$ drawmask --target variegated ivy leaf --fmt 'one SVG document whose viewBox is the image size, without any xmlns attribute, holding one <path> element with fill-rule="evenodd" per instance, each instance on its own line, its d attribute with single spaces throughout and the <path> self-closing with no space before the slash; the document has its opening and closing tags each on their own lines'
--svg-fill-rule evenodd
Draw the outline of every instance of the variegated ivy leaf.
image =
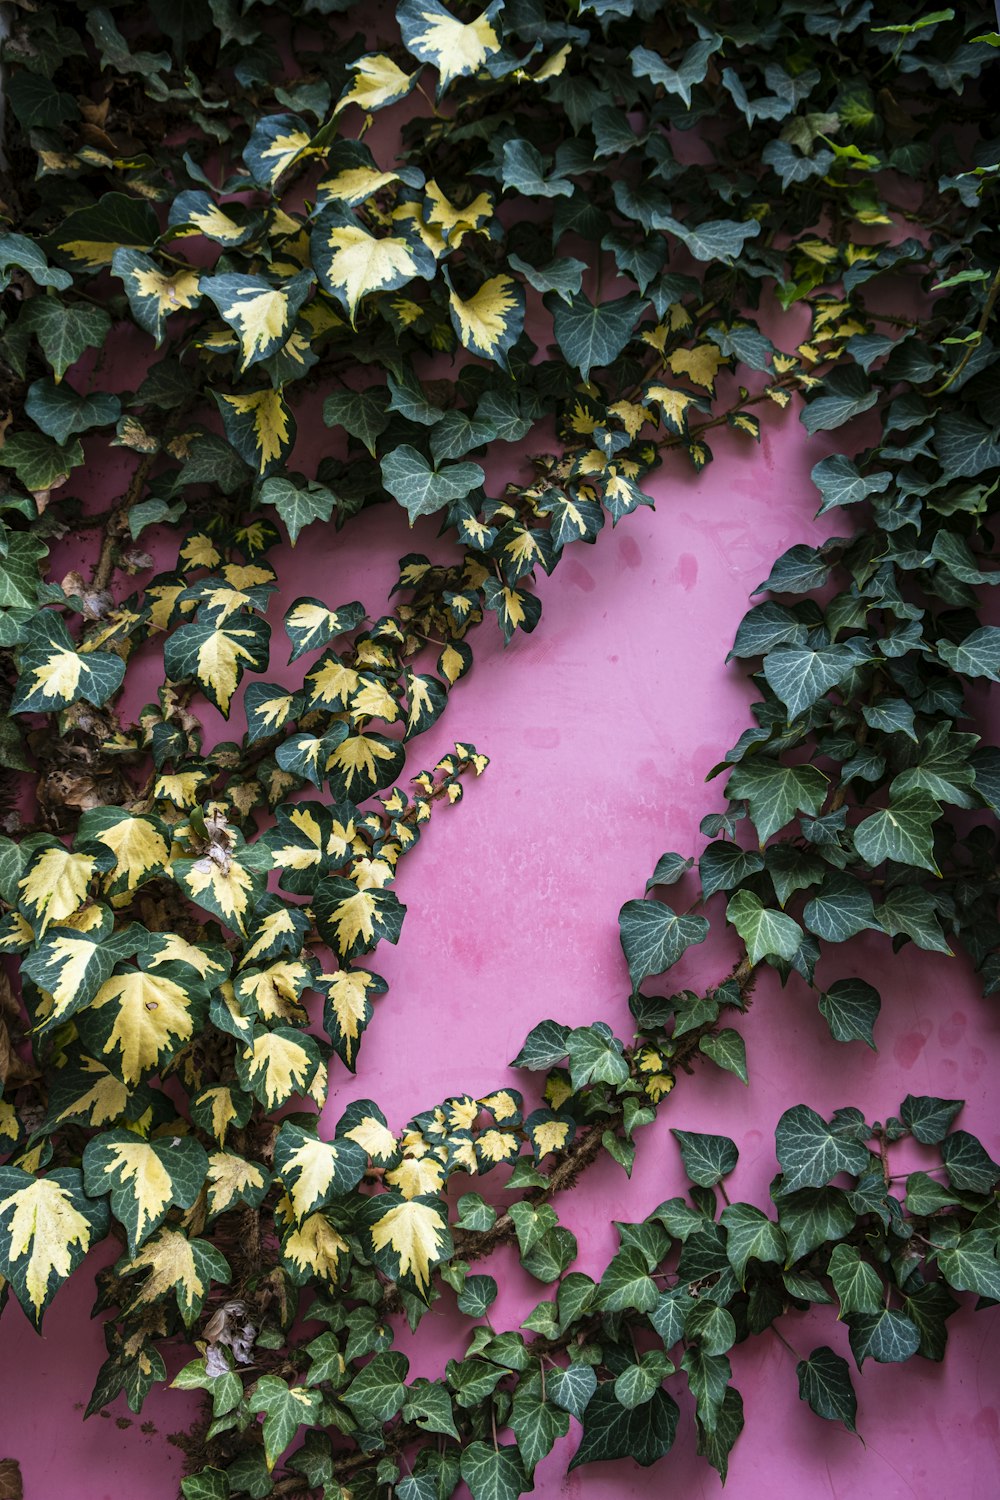
<svg viewBox="0 0 1000 1500">
<path fill-rule="evenodd" d="M 172 1208 L 189 1209 L 194 1203 L 207 1176 L 208 1158 L 203 1146 L 190 1137 L 158 1137 L 145 1142 L 129 1130 L 111 1130 L 88 1142 L 83 1155 L 84 1181 L 87 1193 L 94 1199 L 109 1193 L 112 1213 L 126 1230 L 129 1252 L 133 1256 L 146 1238 L 161 1225 Z"/>
<path fill-rule="evenodd" d="M 112 973 L 116 964 L 133 955 L 137 950 L 142 930 L 134 926 L 109 935 L 84 933 L 66 929 L 50 931 L 22 962 L 22 972 L 47 995 L 46 1004 L 37 1011 L 37 1023 L 40 1031 L 59 1025 L 91 1002 Z"/>
<path fill-rule="evenodd" d="M 417 674 L 407 670 L 404 677 L 404 685 L 407 699 L 406 740 L 429 729 L 447 706 L 447 690 L 439 680 L 428 674 Z"/>
<path fill-rule="evenodd" d="M 483 589 L 486 608 L 495 613 L 506 644 L 507 646 L 518 628 L 529 634 L 535 629 L 541 616 L 542 606 L 537 596 L 517 587 L 511 587 L 492 578 L 486 578 L 483 583 Z"/>
<path fill-rule="evenodd" d="M 104 877 L 103 886 L 107 895 L 116 896 L 135 890 L 146 881 L 162 873 L 169 862 L 170 850 L 167 827 L 160 820 L 149 815 L 137 816 L 117 807 L 101 807 L 85 811 L 78 825 L 77 840 L 81 845 L 96 841 L 111 851 L 115 860 L 114 866 Z"/>
<path fill-rule="evenodd" d="M 470 298 L 463 300 L 452 287 L 449 293 L 449 312 L 455 332 L 463 346 L 472 353 L 494 361 L 504 369 L 508 368 L 507 354 L 520 337 L 524 327 L 525 303 L 523 288 L 511 276 L 501 275 L 486 280 Z"/>
<path fill-rule="evenodd" d="M 345 1137 L 328 1144 L 320 1140 L 313 1134 L 287 1121 L 281 1125 L 274 1148 L 274 1168 L 285 1187 L 295 1216 L 300 1221 L 311 1213 L 328 1206 L 332 1199 L 349 1194 L 362 1180 L 368 1164 L 367 1152 L 357 1143 Z"/>
<path fill-rule="evenodd" d="M 234 1085 L 212 1084 L 200 1090 L 192 1096 L 190 1105 L 192 1118 L 195 1124 L 216 1140 L 221 1147 L 224 1143 L 229 1128 L 241 1129 L 248 1122 L 253 1106 L 252 1097 Z"/>
<path fill-rule="evenodd" d="M 573 1139 L 576 1126 L 572 1118 L 547 1109 L 539 1109 L 531 1113 L 524 1122 L 524 1127 L 532 1146 L 536 1162 L 541 1160 L 547 1153 L 564 1149 Z"/>
<path fill-rule="evenodd" d="M 295 114 L 275 114 L 258 118 L 242 157 L 255 181 L 263 186 L 273 188 L 282 174 L 290 167 L 309 153 L 311 133 L 305 121 Z"/>
<path fill-rule="evenodd" d="M 310 782 L 317 788 L 321 787 L 328 768 L 332 764 L 335 751 L 348 737 L 350 730 L 346 722 L 341 721 L 332 723 L 323 735 L 318 735 L 305 732 L 292 734 L 276 749 L 275 758 L 279 766 L 293 776 Z"/>
<path fill-rule="evenodd" d="M 292 645 L 289 663 L 309 651 L 325 647 L 334 639 L 357 628 L 366 617 L 364 605 L 357 601 L 332 609 L 315 598 L 303 597 L 294 601 L 284 618 L 284 626 Z"/>
<path fill-rule="evenodd" d="M 210 852 L 195 858 L 174 859 L 172 866 L 174 878 L 191 900 L 223 921 L 228 926 L 243 933 L 248 916 L 264 888 L 268 864 L 266 847 L 260 845 L 248 846 L 236 835 L 231 846 L 227 851 L 215 846 Z"/>
<path fill-rule="evenodd" d="M 395 1191 L 374 1195 L 363 1207 L 360 1217 L 366 1228 L 365 1247 L 376 1267 L 394 1282 L 428 1301 L 433 1270 L 451 1256 L 453 1247 L 445 1207 L 438 1199 L 422 1197 L 407 1199 Z"/>
<path fill-rule="evenodd" d="M 326 152 L 326 169 L 330 174 L 319 181 L 316 188 L 316 201 L 320 208 L 332 201 L 352 207 L 357 206 L 380 190 L 402 180 L 398 172 L 381 170 L 367 147 L 361 141 L 339 140 Z M 423 186 L 423 175 L 418 169 L 404 168 L 405 175 L 416 186 Z"/>
<path fill-rule="evenodd" d="M 111 1068 L 128 1087 L 135 1087 L 153 1072 L 162 1072 L 169 1060 L 193 1038 L 197 1027 L 203 1023 L 207 1007 L 207 991 L 188 965 L 166 962 L 156 969 L 130 969 L 114 975 L 103 983 L 89 1006 L 78 1014 L 78 1027 L 90 1054 Z"/>
<path fill-rule="evenodd" d="M 158 238 L 159 226 L 151 204 L 141 198 L 122 193 L 111 192 L 103 194 L 96 204 L 76 210 L 64 218 L 60 226 L 49 238 L 49 245 L 56 258 L 69 264 L 72 269 L 96 272 L 110 265 L 116 250 L 122 247 L 143 250 L 149 250 Z"/>
<path fill-rule="evenodd" d="M 24 640 L 19 657 L 20 675 L 11 707 L 12 712 L 49 712 L 65 708 L 82 698 L 97 707 L 102 705 L 120 688 L 125 672 L 125 663 L 119 656 L 106 652 L 81 650 L 77 648 L 62 618 L 48 611 L 42 611 L 24 624 Z"/>
<path fill-rule="evenodd" d="M 226 438 L 241 459 L 262 478 L 270 474 L 288 457 L 295 442 L 297 428 L 292 412 L 283 400 L 279 390 L 265 388 L 244 394 L 229 394 L 213 392 L 219 409 Z"/>
<path fill-rule="evenodd" d="M 39 1178 L 12 1166 L 0 1167 L 0 1273 L 10 1284 L 27 1317 L 40 1329 L 44 1312 L 60 1285 L 82 1261 L 90 1249 L 108 1233 L 109 1216 L 106 1204 L 85 1193 L 82 1175 L 77 1168 L 59 1168 Z"/>
<path fill-rule="evenodd" d="M 224 209 L 204 190 L 187 190 L 177 195 L 171 204 L 168 217 L 172 238 L 201 235 L 221 245 L 228 250 L 238 248 L 254 238 L 262 226 L 260 216 L 247 211 L 240 203 L 227 204 Z"/>
<path fill-rule="evenodd" d="M 356 837 L 355 808 L 351 803 L 338 804 L 331 808 L 316 802 L 300 802 L 278 808 L 276 826 L 264 835 L 261 842 L 270 852 L 274 868 L 281 871 L 280 884 L 294 894 L 312 894 L 320 876 L 341 867 L 353 856 Z"/>
<path fill-rule="evenodd" d="M 403 41 L 408 51 L 422 62 L 432 64 L 439 72 L 438 99 L 443 94 L 453 79 L 476 73 L 502 46 L 494 25 L 502 11 L 502 0 L 495 0 L 475 19 L 467 23 L 460 21 L 436 0 L 403 0 L 396 13 Z"/>
<path fill-rule="evenodd" d="M 351 880 L 329 875 L 316 889 L 313 905 L 320 933 L 342 962 L 372 950 L 381 941 L 398 942 L 406 909 L 393 892 L 383 889 L 359 889 Z"/>
<path fill-rule="evenodd" d="M 113 274 L 122 280 L 132 315 L 138 325 L 153 337 L 158 348 L 162 342 L 166 318 L 177 312 L 193 310 L 201 300 L 198 271 L 193 267 L 164 269 L 151 257 L 135 250 L 122 248 L 115 251 L 112 260 Z"/>
<path fill-rule="evenodd" d="M 209 1154 L 207 1177 L 207 1212 L 209 1217 L 214 1217 L 241 1203 L 253 1208 L 259 1207 L 271 1182 L 271 1174 L 257 1163 L 246 1160 L 241 1156 L 219 1150 Z"/>
<path fill-rule="evenodd" d="M 110 852 L 103 858 L 88 854 L 71 852 L 60 845 L 54 844 L 36 852 L 18 883 L 20 909 L 40 939 L 50 926 L 64 923 L 78 911 L 87 899 L 90 883 L 97 873 L 111 868 L 113 857 Z"/>
<path fill-rule="evenodd" d="M 63 1051 L 59 1071 L 54 1075 L 49 1089 L 48 1109 L 42 1128 L 50 1132 L 60 1125 L 76 1122 L 98 1129 L 118 1123 L 125 1118 L 138 1119 L 151 1108 L 152 1094 L 148 1087 L 140 1085 L 130 1089 L 102 1062 L 87 1053 L 75 1042 Z"/>
<path fill-rule="evenodd" d="M 303 709 L 303 695 L 291 692 L 279 685 L 253 683 L 247 686 L 243 701 L 248 723 L 247 738 L 251 744 L 278 734 L 288 725 L 298 719 Z"/>
<path fill-rule="evenodd" d="M 152 971 L 158 970 L 168 963 L 184 965 L 202 980 L 207 980 L 214 985 L 227 975 L 232 965 L 232 956 L 227 949 L 207 944 L 196 945 L 188 942 L 177 933 L 149 933 L 146 941 L 144 967 Z"/>
<path fill-rule="evenodd" d="M 245 670 L 264 672 L 269 660 L 270 626 L 258 616 L 241 611 L 223 624 L 201 621 L 179 627 L 167 640 L 164 650 L 164 664 L 167 675 L 174 681 L 193 680 L 224 716 L 228 717 L 233 696 Z"/>
<path fill-rule="evenodd" d="M 233 569 L 228 566 L 222 574 L 203 577 L 184 590 L 177 601 L 182 605 L 188 602 L 194 603 L 199 609 L 199 620 L 219 624 L 244 611 L 255 611 L 260 614 L 266 613 L 270 597 L 277 589 L 273 579 L 239 587 L 232 581 Z"/>
<path fill-rule="evenodd" d="M 241 374 L 260 361 L 278 352 L 286 344 L 300 309 L 314 282 L 312 271 L 304 271 L 277 286 L 263 276 L 228 274 L 202 277 L 200 291 L 213 302 L 224 321 L 235 330 L 239 340 Z"/>
<path fill-rule="evenodd" d="M 405 763 L 405 749 L 400 742 L 380 735 L 364 732 L 349 735 L 333 751 L 326 763 L 330 792 L 337 801 L 348 801 L 358 804 L 373 793 L 388 786 L 398 778 Z"/>
<path fill-rule="evenodd" d="M 243 1046 L 247 1046 L 252 1042 L 254 1032 L 253 1011 L 244 1011 L 241 1001 L 237 996 L 233 982 L 226 980 L 211 994 L 209 1010 L 209 1020 L 216 1029 L 233 1038 Z"/>
<path fill-rule="evenodd" d="M 257 1026 L 249 1046 L 237 1051 L 235 1062 L 237 1076 L 242 1087 L 252 1093 L 264 1107 L 272 1111 L 295 1096 L 304 1096 L 315 1090 L 322 1092 L 325 1082 L 325 1067 L 319 1045 L 308 1033 L 281 1027 L 269 1031 Z"/>
<path fill-rule="evenodd" d="M 292 1220 L 281 1241 L 281 1263 L 295 1285 L 304 1285 L 314 1277 L 330 1286 L 336 1285 L 341 1277 L 342 1259 L 349 1254 L 349 1245 L 324 1212 L 310 1214 L 300 1225 Z"/>
<path fill-rule="evenodd" d="M 372 1018 L 373 1010 L 370 997 L 384 994 L 389 986 L 382 977 L 367 970 L 354 968 L 319 974 L 315 981 L 315 987 L 324 997 L 323 1026 L 341 1060 L 353 1073 L 362 1036 Z"/>
<path fill-rule="evenodd" d="M 247 1017 L 256 1017 L 268 1024 L 284 1023 L 294 1025 L 304 1025 L 308 1016 L 299 1001 L 306 989 L 313 987 L 315 971 L 318 965 L 315 959 L 279 959 L 262 968 L 251 968 L 241 971 L 234 982 L 234 989 L 242 1011 Z"/>
<path fill-rule="evenodd" d="M 389 235 L 381 238 L 369 233 L 349 210 L 334 205 L 324 210 L 317 220 L 310 239 L 312 260 L 323 289 L 341 304 L 354 327 L 358 307 L 363 298 L 377 292 L 395 291 L 415 278 L 432 280 L 437 266 L 434 255 L 416 236 Z"/>
<path fill-rule="evenodd" d="M 344 1136 L 354 1141 L 363 1148 L 369 1158 L 378 1165 L 386 1165 L 397 1153 L 396 1138 L 388 1128 L 384 1114 L 372 1100 L 355 1100 L 348 1106 L 336 1127 L 336 1137 Z"/>
<path fill-rule="evenodd" d="M 224 1287 L 232 1281 L 232 1270 L 224 1256 L 209 1240 L 198 1238 L 190 1238 L 179 1229 L 168 1227 L 146 1240 L 138 1252 L 122 1258 L 114 1268 L 119 1276 L 145 1275 L 133 1295 L 136 1305 L 147 1306 L 172 1295 L 186 1327 L 190 1328 L 201 1312 L 213 1280 Z"/>
<path fill-rule="evenodd" d="M 419 67 L 411 74 L 406 74 L 389 56 L 379 53 L 365 54 L 348 65 L 354 71 L 354 77 L 342 95 L 334 111 L 335 115 L 350 104 L 355 104 L 368 113 L 377 111 L 407 96 L 415 85 L 421 71 Z"/>
<path fill-rule="evenodd" d="M 267 962 L 284 955 L 296 955 L 300 953 L 310 926 L 309 920 L 301 908 L 284 902 L 274 895 L 265 895 L 254 909 L 253 915 L 247 924 L 246 942 L 240 962 L 240 969 Z"/>
</svg>

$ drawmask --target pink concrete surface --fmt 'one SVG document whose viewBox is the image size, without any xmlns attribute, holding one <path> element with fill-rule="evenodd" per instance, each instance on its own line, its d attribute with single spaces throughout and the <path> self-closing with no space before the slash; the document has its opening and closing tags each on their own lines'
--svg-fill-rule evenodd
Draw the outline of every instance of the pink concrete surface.
<svg viewBox="0 0 1000 1500">
<path fill-rule="evenodd" d="M 618 907 L 641 892 L 657 858 L 667 849 L 698 853 L 700 817 L 721 805 L 720 783 L 702 779 L 746 725 L 750 689 L 739 666 L 723 663 L 750 594 L 785 547 L 846 526 L 817 527 L 808 469 L 827 450 L 805 440 L 793 413 L 766 412 L 762 449 L 716 433 L 716 461 L 696 480 L 675 460 L 656 479 L 657 506 L 605 531 L 594 548 L 574 548 L 551 580 L 539 581 L 545 610 L 538 631 L 503 650 L 490 625 L 479 632 L 475 670 L 456 690 L 444 719 L 412 748 L 411 772 L 431 763 L 459 737 L 491 755 L 493 765 L 457 808 L 439 811 L 401 872 L 398 891 L 409 909 L 400 946 L 378 950 L 373 964 L 391 983 L 363 1045 L 356 1079 L 335 1066 L 326 1118 L 331 1127 L 351 1098 L 380 1100 L 393 1127 L 450 1093 L 533 1084 L 505 1067 L 531 1026 L 546 1016 L 577 1025 L 602 1017 L 628 1035 L 627 978 L 617 939 Z M 982 1002 L 965 961 L 858 940 L 826 963 L 825 979 L 861 974 L 883 992 L 878 1054 L 833 1042 L 804 985 L 762 981 L 744 1022 L 752 1086 L 713 1070 L 683 1080 L 641 1140 L 633 1178 L 605 1160 L 557 1208 L 580 1241 L 580 1267 L 597 1275 L 615 1246 L 614 1218 L 638 1219 L 684 1185 L 670 1126 L 730 1133 L 742 1151 L 730 1191 L 763 1204 L 774 1171 L 773 1128 L 782 1110 L 803 1100 L 822 1110 L 853 1104 L 882 1119 L 912 1090 L 966 1098 L 961 1122 L 997 1154 L 1000 1136 L 991 1099 L 998 1026 L 995 1002 Z M 733 1454 L 727 1493 L 739 1500 L 878 1497 L 882 1500 L 993 1500 L 999 1493 L 1000 1392 L 990 1344 L 1000 1333 L 995 1313 L 967 1309 L 952 1319 L 946 1363 L 866 1368 L 856 1379 L 863 1441 L 814 1417 L 797 1398 L 793 1356 L 768 1334 L 733 1352 L 734 1376 L 746 1403 L 747 1427 Z M 181 1462 L 163 1435 L 184 1426 L 194 1406 L 188 1395 L 158 1392 L 137 1420 L 121 1407 L 83 1424 L 81 1406 L 104 1352 L 99 1323 L 88 1321 L 91 1288 L 85 1270 L 58 1295 L 39 1339 L 14 1305 L 5 1313 L 0 1388 L 0 1451 L 21 1461 L 29 1500 L 175 1500 Z M 282 592 L 271 621 L 300 593 L 339 603 L 358 597 L 377 615 L 406 551 L 445 555 L 430 521 L 410 531 L 402 512 L 380 507 L 336 535 L 311 529 L 280 567 Z M 597 1465 L 564 1476 L 578 1430 L 537 1468 L 535 1490 L 547 1500 L 718 1495 L 720 1481 L 695 1453 L 691 1403 L 684 1392 L 676 1448 L 659 1466 Z M 460 1349 L 450 1292 L 413 1337 L 399 1337 L 416 1373 L 434 1374 Z M 503 1281 L 493 1326 L 514 1327 L 546 1292 L 504 1251 L 489 1268 Z M 780 1321 L 783 1334 L 800 1354 L 823 1342 L 848 1354 L 846 1331 L 825 1310 Z M 726 973 L 732 952 L 723 938 L 691 951 L 675 973 L 677 983 L 704 985 Z M 277 627 L 270 680 L 284 676 Z M 895 1170 L 917 1164 L 901 1145 Z M 67 543 L 66 567 L 82 557 Z"/>
</svg>

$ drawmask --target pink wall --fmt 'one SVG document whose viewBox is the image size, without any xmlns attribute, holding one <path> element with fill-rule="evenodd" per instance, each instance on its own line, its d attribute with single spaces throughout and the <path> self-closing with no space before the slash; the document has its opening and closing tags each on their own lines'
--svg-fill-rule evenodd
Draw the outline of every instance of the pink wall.
<svg viewBox="0 0 1000 1500">
<path fill-rule="evenodd" d="M 490 754 L 494 764 L 457 809 L 438 812 L 398 883 L 409 910 L 399 948 L 379 950 L 375 965 L 391 984 L 366 1038 L 357 1079 L 336 1071 L 327 1115 L 332 1124 L 352 1097 L 380 1100 L 393 1126 L 453 1091 L 484 1093 L 503 1083 L 531 1084 L 503 1068 L 535 1021 L 547 1016 L 577 1024 L 604 1017 L 628 1034 L 627 981 L 617 939 L 617 908 L 638 893 L 664 849 L 699 852 L 699 818 L 720 804 L 719 786 L 702 778 L 745 726 L 749 688 L 724 659 L 751 592 L 783 548 L 816 534 L 809 469 L 821 454 L 790 413 L 768 412 L 761 451 L 729 434 L 718 439 L 715 462 L 696 480 L 674 461 L 658 479 L 659 510 L 631 517 L 589 549 L 576 548 L 541 590 L 545 608 L 538 632 L 504 650 L 485 626 L 472 677 L 458 689 L 442 722 L 412 748 L 414 772 L 461 737 Z M 995 1002 L 981 1002 L 965 962 L 858 941 L 825 978 L 861 974 L 883 991 L 879 1055 L 833 1043 L 804 986 L 762 982 L 745 1024 L 752 1087 L 717 1071 L 682 1079 L 654 1128 L 643 1133 L 632 1182 L 608 1160 L 556 1207 L 581 1241 L 581 1268 L 597 1274 L 614 1247 L 613 1217 L 637 1219 L 684 1184 L 669 1126 L 730 1133 L 742 1147 L 735 1192 L 763 1204 L 773 1171 L 772 1128 L 785 1107 L 804 1100 L 825 1111 L 849 1103 L 883 1119 L 909 1091 L 965 1097 L 964 1124 L 996 1155 L 1000 1136 L 988 1095 L 998 1027 Z M 745 1398 L 748 1425 L 733 1454 L 727 1493 L 739 1499 L 879 1495 L 881 1500 L 996 1497 L 1000 1394 L 987 1342 L 998 1335 L 995 1314 L 964 1311 L 952 1320 L 946 1364 L 872 1365 L 856 1378 L 864 1443 L 812 1416 L 798 1400 L 793 1358 L 776 1338 L 765 1336 L 734 1352 L 734 1377 Z M 91 1287 L 83 1273 L 57 1296 L 40 1340 L 13 1305 L 4 1316 L 5 1357 L 0 1375 L 0 1451 L 21 1461 L 28 1500 L 174 1500 L 180 1458 L 162 1436 L 184 1425 L 193 1403 L 181 1393 L 159 1394 L 136 1421 L 122 1408 L 83 1424 L 79 1407 L 104 1353 L 99 1325 L 87 1321 Z M 351 524 L 342 537 L 309 531 L 281 568 L 283 591 L 271 621 L 300 593 L 339 603 L 359 596 L 378 613 L 403 553 L 437 546 L 430 523 L 409 532 L 403 513 L 382 508 Z M 690 1403 L 680 1397 L 684 1414 L 674 1452 L 652 1472 L 624 1464 L 564 1472 L 576 1432 L 536 1472 L 536 1493 L 589 1500 L 718 1495 L 720 1482 L 694 1450 Z M 414 1372 L 434 1373 L 456 1349 L 448 1293 L 411 1341 Z M 546 1292 L 498 1255 L 503 1287 L 494 1325 L 513 1327 Z M 824 1309 L 814 1320 L 784 1319 L 782 1330 L 802 1354 L 823 1341 L 847 1354 L 847 1337 Z M 724 943 L 690 952 L 677 982 L 706 983 L 729 967 Z"/>
</svg>

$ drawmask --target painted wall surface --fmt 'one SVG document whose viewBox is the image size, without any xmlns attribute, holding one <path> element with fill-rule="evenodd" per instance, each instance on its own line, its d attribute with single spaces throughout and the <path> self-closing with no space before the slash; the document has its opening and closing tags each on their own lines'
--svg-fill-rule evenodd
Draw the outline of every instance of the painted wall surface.
<svg viewBox="0 0 1000 1500">
<path fill-rule="evenodd" d="M 335 1068 L 327 1114 L 331 1124 L 356 1096 L 380 1100 L 393 1127 L 450 1093 L 533 1083 L 505 1069 L 530 1027 L 545 1016 L 575 1025 L 603 1017 L 628 1035 L 627 978 L 616 932 L 619 905 L 640 893 L 660 853 L 700 851 L 699 819 L 722 804 L 720 786 L 703 778 L 746 725 L 750 690 L 738 666 L 723 663 L 750 594 L 785 547 L 818 535 L 809 470 L 823 451 L 805 440 L 793 413 L 767 412 L 761 450 L 728 434 L 716 443 L 716 461 L 696 480 L 675 463 L 659 477 L 657 513 L 643 511 L 568 556 L 552 580 L 541 579 L 544 613 L 538 631 L 503 650 L 490 625 L 481 630 L 474 674 L 456 690 L 444 719 L 412 749 L 411 772 L 433 761 L 458 737 L 489 753 L 493 765 L 457 808 L 437 812 L 397 887 L 409 909 L 400 946 L 378 950 L 375 966 L 391 983 L 364 1042 L 357 1078 Z M 608 1159 L 557 1207 L 580 1241 L 580 1268 L 598 1275 L 615 1247 L 614 1217 L 637 1219 L 685 1185 L 669 1126 L 731 1134 L 742 1148 L 733 1190 L 763 1205 L 774 1172 L 773 1129 L 782 1110 L 804 1099 L 822 1111 L 849 1104 L 884 1119 L 908 1091 L 966 1098 L 961 1121 L 997 1155 L 1000 1133 L 992 1104 L 998 1049 L 996 1002 L 982 1002 L 965 962 L 871 940 L 844 948 L 822 978 L 862 975 L 883 992 L 879 1055 L 834 1043 L 803 984 L 762 981 L 744 1023 L 752 1087 L 712 1069 L 682 1080 L 653 1128 L 643 1132 L 632 1182 Z M 857 1381 L 863 1442 L 813 1416 L 798 1399 L 793 1356 L 777 1337 L 764 1335 L 733 1352 L 734 1378 L 746 1401 L 747 1427 L 733 1454 L 727 1494 L 737 1500 L 879 1495 L 880 1500 L 993 1500 L 1000 1491 L 996 1312 L 954 1317 L 945 1365 L 867 1366 Z M 58 1294 L 39 1339 L 14 1305 L 5 1313 L 0 1378 L 0 1450 L 21 1462 L 29 1500 L 175 1500 L 181 1456 L 164 1442 L 194 1411 L 190 1396 L 160 1392 L 137 1420 L 121 1408 L 83 1424 L 81 1407 L 104 1352 L 100 1326 L 88 1317 L 91 1289 L 84 1272 Z M 281 570 L 282 591 L 271 620 L 298 594 L 313 594 L 335 604 L 359 597 L 378 614 L 404 552 L 442 553 L 430 522 L 409 532 L 403 513 L 383 507 L 352 523 L 342 536 L 309 530 Z M 718 1495 L 719 1479 L 695 1453 L 690 1402 L 681 1394 L 682 1419 L 674 1452 L 655 1469 L 600 1464 L 563 1476 L 578 1430 L 537 1469 L 536 1494 L 585 1500 Z M 456 1350 L 449 1292 L 403 1347 L 416 1373 L 434 1374 Z M 489 1267 L 503 1286 L 493 1325 L 513 1328 L 546 1293 L 503 1251 Z M 848 1354 L 846 1333 L 825 1310 L 778 1323 L 801 1354 L 823 1341 Z M 715 937 L 680 964 L 676 984 L 706 985 L 728 972 L 733 951 Z M 894 1147 L 893 1170 L 915 1166 L 919 1147 Z M 66 566 L 81 558 L 67 545 Z"/>
</svg>

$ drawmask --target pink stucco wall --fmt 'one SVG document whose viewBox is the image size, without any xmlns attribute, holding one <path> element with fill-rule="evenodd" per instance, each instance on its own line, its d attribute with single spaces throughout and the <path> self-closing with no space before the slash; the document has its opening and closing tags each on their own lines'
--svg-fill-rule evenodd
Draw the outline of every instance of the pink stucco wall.
<svg viewBox="0 0 1000 1500">
<path fill-rule="evenodd" d="M 335 1070 L 328 1115 L 331 1123 L 355 1096 L 381 1100 L 393 1126 L 453 1091 L 484 1092 L 519 1079 L 503 1067 L 535 1021 L 550 1016 L 574 1024 L 604 1017 L 628 1034 L 627 984 L 615 923 L 620 903 L 639 894 L 663 850 L 699 851 L 698 820 L 720 803 L 719 785 L 702 779 L 745 725 L 749 688 L 725 656 L 751 592 L 783 548 L 816 534 L 808 470 L 820 455 L 791 413 L 767 412 L 761 451 L 727 434 L 718 441 L 716 461 L 696 480 L 674 463 L 657 480 L 658 510 L 631 517 L 591 549 L 576 548 L 541 590 L 545 607 L 539 630 L 504 651 L 486 626 L 472 677 L 457 689 L 443 721 L 412 748 L 413 771 L 462 737 L 490 754 L 493 764 L 457 809 L 439 812 L 400 877 L 399 892 L 409 909 L 400 946 L 378 951 L 376 966 L 391 983 L 364 1044 L 357 1079 Z M 909 1090 L 964 1097 L 962 1121 L 996 1154 L 1000 1135 L 990 1097 L 997 1053 L 997 1006 L 980 1000 L 965 963 L 873 942 L 851 944 L 827 979 L 860 973 L 883 991 L 879 1055 L 833 1043 L 804 986 L 762 982 L 745 1023 L 752 1087 L 712 1070 L 682 1081 L 654 1127 L 643 1134 L 633 1179 L 605 1161 L 558 1208 L 581 1242 L 581 1268 L 597 1273 L 614 1246 L 613 1218 L 638 1218 L 684 1185 L 669 1125 L 730 1133 L 741 1146 L 735 1192 L 763 1203 L 773 1171 L 772 1130 L 781 1110 L 804 1099 L 823 1111 L 849 1103 L 883 1119 Z M 812 1416 L 797 1399 L 794 1360 L 778 1339 L 767 1335 L 734 1352 L 734 1376 L 745 1398 L 748 1426 L 733 1455 L 727 1494 L 741 1500 L 879 1495 L 881 1500 L 992 1500 L 1000 1491 L 996 1313 L 965 1311 L 952 1320 L 945 1365 L 867 1366 L 857 1381 L 863 1442 Z M 5 1314 L 0 1386 L 0 1452 L 20 1459 L 29 1500 L 174 1500 L 180 1457 L 163 1435 L 184 1426 L 192 1401 L 179 1393 L 158 1394 L 135 1421 L 124 1408 L 83 1424 L 81 1406 L 104 1351 L 85 1271 L 57 1296 L 39 1340 L 14 1305 Z M 384 507 L 355 521 L 341 537 L 310 530 L 281 567 L 282 595 L 271 620 L 298 594 L 365 601 L 377 614 L 405 551 L 436 549 L 434 525 L 408 530 L 403 514 Z M 684 1414 L 674 1452 L 655 1470 L 597 1465 L 563 1477 L 576 1432 L 536 1472 L 536 1493 L 587 1500 L 718 1495 L 719 1480 L 695 1454 L 690 1402 L 681 1396 Z M 434 1373 L 455 1350 L 448 1295 L 413 1339 L 400 1338 L 419 1372 Z M 496 1258 L 504 1288 L 493 1323 L 513 1327 L 545 1292 L 508 1258 Z M 781 1330 L 801 1353 L 824 1341 L 847 1354 L 846 1334 L 824 1309 L 813 1320 L 785 1318 Z M 724 943 L 692 950 L 677 979 L 704 984 L 729 966 Z M 914 1162 L 900 1146 L 898 1170 Z"/>
</svg>

